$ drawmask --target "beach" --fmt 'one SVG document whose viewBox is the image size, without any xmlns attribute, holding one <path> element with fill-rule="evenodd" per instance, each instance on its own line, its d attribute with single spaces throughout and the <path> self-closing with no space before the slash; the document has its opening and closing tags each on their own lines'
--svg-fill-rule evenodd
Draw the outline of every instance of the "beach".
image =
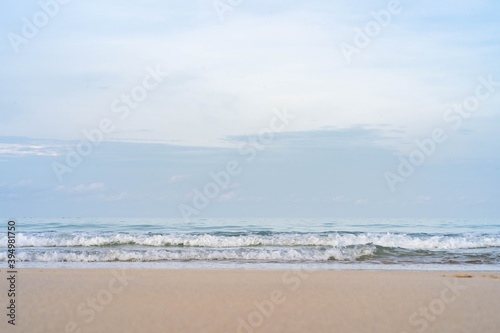
<svg viewBox="0 0 500 333">
<path fill-rule="evenodd" d="M 333 1 L 329 0 L 289 1 L 210 0 L 204 1 L 98 1 L 39 0 L 2 2 L 0 69 L 0 312 L 0 333 L 500 333 L 500 70 L 499 63 L 500 1 Z"/>
<path fill-rule="evenodd" d="M 252 270 L 91 269 L 17 269 L 16 280 L 16 328 L 7 323 L 8 317 L 0 322 L 0 332 L 52 333 L 73 332 L 255 332 L 491 332 L 500 332 L 500 274 L 488 272 L 364 271 L 347 270 L 319 271 L 293 270 L 288 271 Z M 6 287 L 7 270 L 1 269 L 2 283 Z M 2 292 L 0 298 L 4 308 L 8 302 L 6 293 Z"/>
</svg>

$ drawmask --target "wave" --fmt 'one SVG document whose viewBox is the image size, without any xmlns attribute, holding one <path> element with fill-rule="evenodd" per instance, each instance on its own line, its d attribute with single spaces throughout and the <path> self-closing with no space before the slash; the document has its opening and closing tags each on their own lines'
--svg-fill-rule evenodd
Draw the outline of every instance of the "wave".
<svg viewBox="0 0 500 333">
<path fill-rule="evenodd" d="M 321 246 L 342 247 L 360 245 L 374 245 L 389 248 L 400 248 L 412 250 L 440 250 L 469 249 L 495 247 L 500 247 L 500 234 L 441 235 L 382 233 L 308 233 L 304 234 L 294 233 L 279 233 L 263 235 L 257 234 L 224 235 L 210 234 L 130 234 L 118 233 L 110 234 L 74 233 L 45 233 L 27 234 L 19 233 L 17 237 L 17 247 L 101 247 L 131 245 L 136 245 L 154 247 L 194 247 L 217 248 L 237 248 L 266 246 L 287 247 L 308 247 Z M 0 244 L 7 244 L 7 237 L 3 235 L 0 239 Z"/>
<path fill-rule="evenodd" d="M 138 250 L 114 249 L 105 249 L 69 251 L 68 250 L 60 251 L 29 250 L 18 253 L 17 260 L 21 262 L 101 262 L 124 261 L 140 261 L 144 262 L 157 261 L 180 260 L 237 260 L 270 261 L 290 262 L 299 261 L 330 261 L 328 260 L 351 261 L 373 255 L 376 250 L 376 246 L 362 246 L 364 247 L 316 249 L 315 248 L 285 249 L 261 249 L 251 248 L 229 249 L 180 249 L 170 250 L 160 249 Z M 7 261 L 6 253 L 0 253 L 0 261 Z"/>
</svg>

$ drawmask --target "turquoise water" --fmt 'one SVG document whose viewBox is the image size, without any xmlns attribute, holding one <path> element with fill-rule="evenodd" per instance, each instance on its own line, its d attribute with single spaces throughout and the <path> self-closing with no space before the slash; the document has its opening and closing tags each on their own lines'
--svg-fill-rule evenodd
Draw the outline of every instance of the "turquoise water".
<svg viewBox="0 0 500 333">
<path fill-rule="evenodd" d="M 17 226 L 18 267 L 69 267 L 188 268 L 269 269 L 383 269 L 500 271 L 500 219 L 275 219 L 201 219 L 188 222 L 177 219 L 43 218 L 21 218 L 16 220 Z M 7 245 L 7 222 L 4 231 L 0 235 L 0 244 Z M 0 251 L 0 261 L 6 262 L 7 252 L 4 246 Z"/>
</svg>

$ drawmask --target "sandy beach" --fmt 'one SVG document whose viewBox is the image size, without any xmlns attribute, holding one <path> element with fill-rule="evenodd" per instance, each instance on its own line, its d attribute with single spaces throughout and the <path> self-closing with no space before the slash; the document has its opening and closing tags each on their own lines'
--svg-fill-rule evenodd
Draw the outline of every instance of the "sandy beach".
<svg viewBox="0 0 500 333">
<path fill-rule="evenodd" d="M 0 325 L 2 332 L 50 333 L 75 332 L 316 332 L 500 332 L 500 274 L 484 273 L 379 271 L 254 271 L 232 270 L 142 270 L 84 269 L 19 269 L 16 278 L 16 326 L 9 325 L 5 316 Z M 9 287 L 6 282 L 7 271 L 2 269 L 2 291 Z M 4 310 L 8 301 L 5 292 L 1 292 L 1 298 Z"/>
</svg>

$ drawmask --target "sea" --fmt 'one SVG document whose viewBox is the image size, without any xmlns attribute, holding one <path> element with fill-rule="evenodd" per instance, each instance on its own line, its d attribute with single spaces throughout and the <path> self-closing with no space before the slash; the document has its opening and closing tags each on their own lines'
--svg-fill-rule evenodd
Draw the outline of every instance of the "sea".
<svg viewBox="0 0 500 333">
<path fill-rule="evenodd" d="M 245 218 L 211 218 L 186 221 L 182 219 L 120 218 L 20 218 L 16 221 L 16 268 L 136 268 L 181 269 L 234 269 L 279 270 L 298 269 L 321 270 L 385 270 L 500 271 L 500 219 L 470 219 L 368 218 L 359 219 Z M 3 219 L 6 227 L 0 229 L 0 261 L 7 266 L 8 252 L 7 219 Z"/>
</svg>

